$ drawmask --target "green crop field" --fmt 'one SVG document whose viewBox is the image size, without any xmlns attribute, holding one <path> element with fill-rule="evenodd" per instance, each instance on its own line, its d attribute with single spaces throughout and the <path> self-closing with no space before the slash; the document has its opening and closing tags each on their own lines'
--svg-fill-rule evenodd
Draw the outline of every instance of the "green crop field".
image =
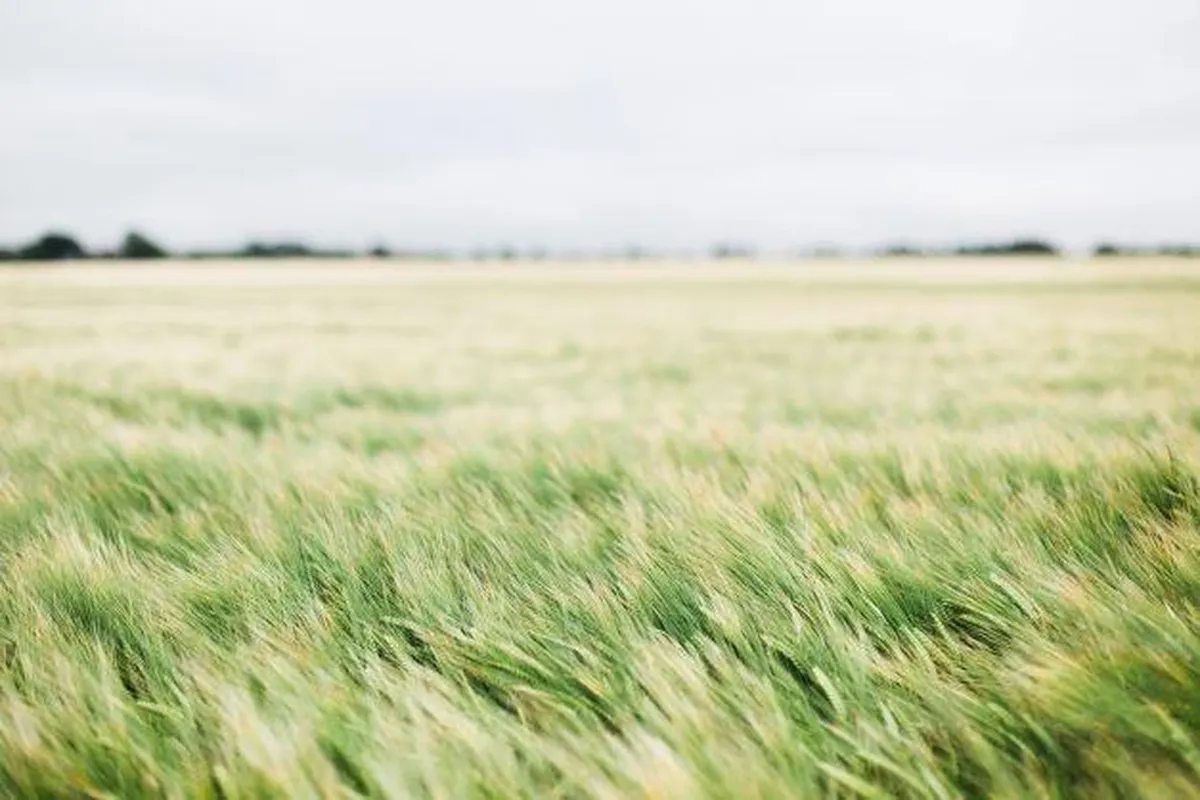
<svg viewBox="0 0 1200 800">
<path fill-rule="evenodd" d="M 99 266 L 0 270 L 0 795 L 56 797 L 1030 797 L 1200 797 L 1200 266 L 1186 261 L 998 261 L 974 262 L 580 266 Z"/>
</svg>

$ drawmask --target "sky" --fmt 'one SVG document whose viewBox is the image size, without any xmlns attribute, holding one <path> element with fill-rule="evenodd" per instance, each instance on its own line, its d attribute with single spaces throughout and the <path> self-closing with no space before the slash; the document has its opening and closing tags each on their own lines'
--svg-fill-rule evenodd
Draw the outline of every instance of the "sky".
<svg viewBox="0 0 1200 800">
<path fill-rule="evenodd" d="M 434 4 L 388 0 L 0 0 L 0 243 L 18 243 L 51 228 L 69 231 L 93 246 L 111 246 L 133 227 L 176 249 L 238 245 L 250 239 L 299 239 L 328 246 L 616 248 L 702 249 L 724 240 L 780 251 L 827 244 L 862 248 L 894 242 L 944 243 L 1042 235 L 1074 248 L 1105 238 L 1129 242 L 1200 241 L 1200 4 L 1197 0 L 907 0 L 726 0 L 440 0 Z"/>
</svg>

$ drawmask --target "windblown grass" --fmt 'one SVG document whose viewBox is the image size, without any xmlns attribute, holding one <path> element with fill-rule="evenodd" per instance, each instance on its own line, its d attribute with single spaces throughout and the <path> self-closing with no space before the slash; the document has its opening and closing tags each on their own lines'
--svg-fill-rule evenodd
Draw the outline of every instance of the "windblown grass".
<svg viewBox="0 0 1200 800">
<path fill-rule="evenodd" d="M 206 282 L 199 272 L 31 272 L 0 275 L 0 793 L 27 796 L 932 797 L 1200 797 L 1200 276 L 1162 267 L 1016 264 L 1016 274 L 901 271 L 771 269 L 469 274 L 348 269 L 302 285 L 268 269 Z"/>
</svg>

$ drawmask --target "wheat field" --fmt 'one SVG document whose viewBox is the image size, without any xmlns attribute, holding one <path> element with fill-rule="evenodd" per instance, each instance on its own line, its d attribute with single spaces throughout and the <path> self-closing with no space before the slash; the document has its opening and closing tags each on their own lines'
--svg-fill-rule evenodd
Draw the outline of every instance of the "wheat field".
<svg viewBox="0 0 1200 800">
<path fill-rule="evenodd" d="M 0 270 L 0 795 L 36 797 L 729 797 L 1200 797 L 1200 266 L 1186 261 L 1000 261 L 824 264 L 436 265 L 339 264 L 96 266 Z"/>
</svg>

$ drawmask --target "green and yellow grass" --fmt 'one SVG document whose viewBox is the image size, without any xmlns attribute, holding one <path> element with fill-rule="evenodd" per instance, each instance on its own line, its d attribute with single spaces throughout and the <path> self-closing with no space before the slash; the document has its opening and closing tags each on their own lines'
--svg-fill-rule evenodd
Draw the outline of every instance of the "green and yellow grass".
<svg viewBox="0 0 1200 800">
<path fill-rule="evenodd" d="M 1200 797 L 1200 271 L 1166 263 L 997 262 L 901 265 L 390 268 L 376 266 L 80 268 L 0 272 L 0 794 L 26 796 L 315 797 L 921 797 Z"/>
</svg>

